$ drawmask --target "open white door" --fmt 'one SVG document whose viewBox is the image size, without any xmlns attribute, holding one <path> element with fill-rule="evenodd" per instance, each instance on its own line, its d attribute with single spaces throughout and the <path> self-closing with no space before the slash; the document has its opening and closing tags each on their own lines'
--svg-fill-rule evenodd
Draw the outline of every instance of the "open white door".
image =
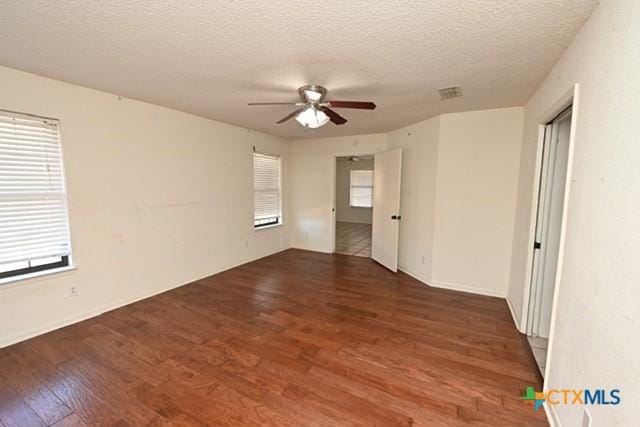
<svg viewBox="0 0 640 427">
<path fill-rule="evenodd" d="M 402 152 L 400 148 L 374 154 L 374 187 L 372 229 L 372 241 L 371 254 L 373 259 L 392 271 L 397 273 L 400 211 L 401 171 Z"/>
</svg>

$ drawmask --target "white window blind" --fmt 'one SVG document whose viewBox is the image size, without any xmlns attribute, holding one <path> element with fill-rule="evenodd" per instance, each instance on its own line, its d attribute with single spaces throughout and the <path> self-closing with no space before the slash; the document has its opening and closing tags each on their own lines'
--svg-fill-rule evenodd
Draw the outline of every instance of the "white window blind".
<svg viewBox="0 0 640 427">
<path fill-rule="evenodd" d="M 281 223 L 281 162 L 280 157 L 258 153 L 254 153 L 254 226 L 259 227 Z"/>
<path fill-rule="evenodd" d="M 27 274 L 31 269 L 42 270 L 48 265 L 68 265 L 68 258 L 71 252 L 70 246 L 66 196 L 58 121 L 0 111 L 0 277 L 11 276 L 12 270 Z"/>
<path fill-rule="evenodd" d="M 373 205 L 373 170 L 350 170 L 350 207 L 366 207 L 371 208 Z"/>
</svg>

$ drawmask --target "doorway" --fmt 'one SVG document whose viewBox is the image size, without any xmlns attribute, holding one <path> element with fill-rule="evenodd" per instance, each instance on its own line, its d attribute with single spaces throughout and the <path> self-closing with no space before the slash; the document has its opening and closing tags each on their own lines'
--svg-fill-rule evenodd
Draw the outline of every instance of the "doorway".
<svg viewBox="0 0 640 427">
<path fill-rule="evenodd" d="M 526 322 L 526 331 L 532 350 L 540 371 L 544 374 L 549 340 L 554 295 L 557 279 L 560 251 L 569 158 L 572 117 L 572 106 L 570 106 L 545 125 L 539 182 L 531 281 L 529 289 L 528 308 Z"/>
<path fill-rule="evenodd" d="M 335 253 L 364 257 L 371 257 L 371 251 L 373 207 L 374 156 L 346 156 L 336 158 L 335 201 Z"/>
</svg>

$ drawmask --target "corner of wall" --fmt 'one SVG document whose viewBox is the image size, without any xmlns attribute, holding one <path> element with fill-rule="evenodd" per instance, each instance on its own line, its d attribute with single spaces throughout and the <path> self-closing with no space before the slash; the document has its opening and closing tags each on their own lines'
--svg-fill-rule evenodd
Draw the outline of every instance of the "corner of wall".
<svg viewBox="0 0 640 427">
<path fill-rule="evenodd" d="M 518 315 L 516 310 L 514 308 L 513 304 L 509 295 L 507 293 L 506 297 L 506 301 L 509 309 L 516 328 L 519 332 L 523 333 L 525 332 L 523 327 L 522 326 L 521 321 Z"/>
<path fill-rule="evenodd" d="M 421 274 L 410 270 L 410 269 L 403 266 L 399 265 L 398 270 L 410 276 L 428 286 L 431 286 L 431 277 L 427 275 Z"/>
</svg>

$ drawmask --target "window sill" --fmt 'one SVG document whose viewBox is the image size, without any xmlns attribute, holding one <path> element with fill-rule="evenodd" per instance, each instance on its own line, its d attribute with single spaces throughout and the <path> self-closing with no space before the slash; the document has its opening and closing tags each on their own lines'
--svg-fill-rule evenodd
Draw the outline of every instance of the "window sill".
<svg viewBox="0 0 640 427">
<path fill-rule="evenodd" d="M 254 231 L 260 231 L 262 230 L 275 228 L 283 226 L 283 223 L 282 222 L 275 224 L 267 225 L 260 227 L 254 227 Z"/>
<path fill-rule="evenodd" d="M 65 273 L 71 272 L 77 270 L 77 266 L 64 266 L 66 267 L 61 267 L 22 275 L 10 277 L 0 279 L 0 286 L 7 285 L 28 280 L 34 279 L 45 278 L 45 276 L 61 275 Z"/>
</svg>

